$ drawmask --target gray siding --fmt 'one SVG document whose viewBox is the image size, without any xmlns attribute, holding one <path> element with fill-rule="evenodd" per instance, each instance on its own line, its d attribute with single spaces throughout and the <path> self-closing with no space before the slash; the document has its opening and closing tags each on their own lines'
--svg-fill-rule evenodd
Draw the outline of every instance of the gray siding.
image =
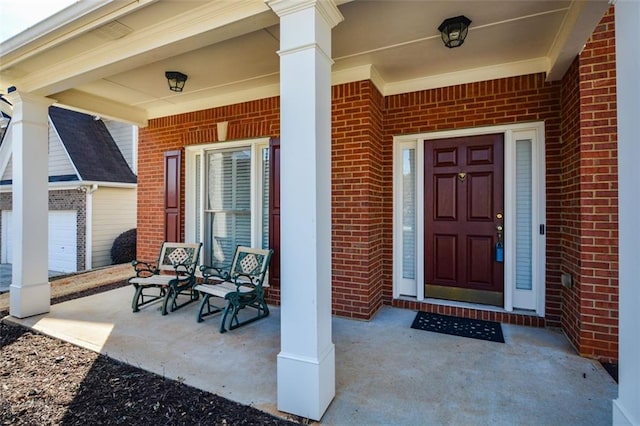
<svg viewBox="0 0 640 426">
<path fill-rule="evenodd" d="M 56 176 L 77 174 L 65 149 L 54 128 L 49 123 L 49 153 L 48 166 L 49 176 Z"/>
<path fill-rule="evenodd" d="M 49 151 L 48 162 L 48 176 L 55 176 L 76 175 L 76 172 L 57 134 L 49 123 L 49 138 L 48 147 Z M 1 181 L 12 180 L 12 157 L 7 164 L 7 166 L 2 176 Z"/>
<path fill-rule="evenodd" d="M 103 120 L 109 132 L 112 136 L 118 147 L 132 171 L 137 174 L 135 152 L 137 148 L 137 128 L 129 124 L 111 120 Z"/>
</svg>

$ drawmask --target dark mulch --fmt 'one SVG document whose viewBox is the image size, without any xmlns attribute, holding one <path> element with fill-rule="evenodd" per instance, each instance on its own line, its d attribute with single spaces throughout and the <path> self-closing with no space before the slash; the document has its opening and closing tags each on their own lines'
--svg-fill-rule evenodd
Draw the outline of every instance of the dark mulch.
<svg viewBox="0 0 640 426">
<path fill-rule="evenodd" d="M 37 333 L 21 327 L 0 323 L 0 425 L 230 425 L 289 425 L 294 423 L 277 418 L 251 407 L 242 405 L 218 396 L 125 364 L 88 350 Z M 110 289 L 127 284 L 122 282 L 57 299 L 53 303 Z"/>
</svg>

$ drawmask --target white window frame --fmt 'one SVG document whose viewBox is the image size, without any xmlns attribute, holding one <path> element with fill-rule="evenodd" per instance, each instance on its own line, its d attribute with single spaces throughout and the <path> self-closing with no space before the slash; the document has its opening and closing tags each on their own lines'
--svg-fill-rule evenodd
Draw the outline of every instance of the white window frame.
<svg viewBox="0 0 640 426">
<path fill-rule="evenodd" d="M 500 133 L 504 134 L 504 201 L 505 233 L 504 310 L 510 312 L 516 309 L 525 309 L 534 310 L 538 316 L 545 317 L 546 271 L 546 224 L 545 131 L 544 122 L 535 122 L 454 130 L 398 136 L 394 137 L 393 152 L 393 298 L 401 298 L 400 288 L 408 283 L 401 283 L 402 277 L 402 149 L 414 148 L 416 152 L 416 258 L 415 300 L 426 301 L 424 294 L 424 266 L 422 261 L 424 254 L 424 141 L 429 140 Z M 532 140 L 532 192 L 533 196 L 532 211 L 533 240 L 532 253 L 532 291 L 533 301 L 529 300 L 525 308 L 513 304 L 516 298 L 515 275 L 515 232 L 508 231 L 515 229 L 515 141 L 528 139 Z M 545 228 L 544 236 L 540 234 L 539 229 L 542 224 Z M 476 305 L 480 309 L 493 309 L 484 305 Z M 517 298 L 522 301 L 520 293 Z"/>
<path fill-rule="evenodd" d="M 205 160 L 207 151 L 214 151 L 249 147 L 251 151 L 251 185 L 250 192 L 251 214 L 251 243 L 253 247 L 261 247 L 262 243 L 262 200 L 261 193 L 264 183 L 261 178 L 263 170 L 261 150 L 269 147 L 269 138 L 258 138 L 239 141 L 222 142 L 185 146 L 185 242 L 203 242 L 196 240 L 197 215 L 196 208 L 196 197 L 200 197 L 199 228 L 203 233 L 205 229 L 204 218 L 204 205 L 206 173 Z M 200 193 L 196 195 L 196 169 L 199 154 L 200 156 Z M 201 256 L 200 262 L 204 261 Z"/>
</svg>

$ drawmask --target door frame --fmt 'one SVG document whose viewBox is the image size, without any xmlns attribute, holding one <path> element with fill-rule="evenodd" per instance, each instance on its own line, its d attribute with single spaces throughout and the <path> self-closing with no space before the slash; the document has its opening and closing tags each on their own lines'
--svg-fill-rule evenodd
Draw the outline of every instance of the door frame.
<svg viewBox="0 0 640 426">
<path fill-rule="evenodd" d="M 260 159 L 261 149 L 268 148 L 270 138 L 261 137 L 241 140 L 198 144 L 185 146 L 185 221 L 185 242 L 203 242 L 198 240 L 196 228 L 202 233 L 205 229 L 205 217 L 202 204 L 198 206 L 197 200 L 204 202 L 205 196 L 205 178 L 206 162 L 205 155 L 206 151 L 231 149 L 236 148 L 249 148 L 251 152 L 251 183 L 250 194 L 252 214 L 251 243 L 252 247 L 261 247 L 262 230 L 263 226 L 261 213 L 263 205 L 260 195 L 262 170 Z M 200 170 L 200 181 L 196 182 L 196 168 Z M 200 256 L 199 263 L 204 262 L 204 256 Z M 204 240 L 201 235 L 200 240 Z"/>
<path fill-rule="evenodd" d="M 515 232 L 505 232 L 504 299 L 503 309 L 508 312 L 518 309 L 534 310 L 538 316 L 545 317 L 546 229 L 543 236 L 538 232 L 538 225 L 546 227 L 545 130 L 544 122 L 535 122 L 442 131 L 408 135 L 394 136 L 393 141 L 393 298 L 403 298 L 400 288 L 406 289 L 409 284 L 402 276 L 402 151 L 409 146 L 415 148 L 416 186 L 415 190 L 416 214 L 416 250 L 414 254 L 418 260 L 424 258 L 424 209 L 424 157 L 424 140 L 440 139 L 496 133 L 504 133 L 504 198 L 505 230 L 515 229 L 515 144 L 517 140 L 530 139 L 532 143 L 532 216 L 533 231 L 532 246 L 532 279 L 533 287 L 530 294 L 534 300 L 524 300 L 522 292 L 517 290 L 515 284 Z M 422 261 L 417 261 L 415 275 L 415 294 L 409 295 L 420 301 L 427 301 L 424 294 L 424 269 Z M 458 304 L 462 302 L 434 300 L 437 303 L 445 303 Z M 478 309 L 493 309 L 489 306 L 477 305 Z"/>
</svg>

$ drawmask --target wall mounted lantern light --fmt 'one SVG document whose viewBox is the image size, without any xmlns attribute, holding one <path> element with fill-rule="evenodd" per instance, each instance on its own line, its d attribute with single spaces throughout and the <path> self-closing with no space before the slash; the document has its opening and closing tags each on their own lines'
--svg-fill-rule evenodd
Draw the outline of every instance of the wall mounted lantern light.
<svg viewBox="0 0 640 426">
<path fill-rule="evenodd" d="M 186 81 L 188 76 L 180 72 L 174 71 L 165 71 L 165 75 L 167 79 L 170 90 L 177 92 L 182 92 Z"/>
<path fill-rule="evenodd" d="M 438 28 L 441 33 L 442 39 L 445 45 L 449 48 L 453 48 L 461 46 L 463 44 L 468 32 L 468 28 L 471 22 L 471 20 L 466 17 L 461 15 L 456 17 L 445 19 Z"/>
</svg>

